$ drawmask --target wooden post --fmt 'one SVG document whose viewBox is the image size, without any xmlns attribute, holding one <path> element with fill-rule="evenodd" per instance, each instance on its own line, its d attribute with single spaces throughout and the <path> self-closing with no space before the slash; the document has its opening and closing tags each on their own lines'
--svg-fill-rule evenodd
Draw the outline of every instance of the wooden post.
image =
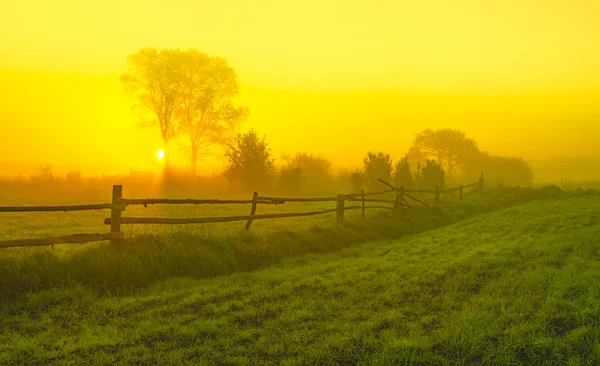
<svg viewBox="0 0 600 366">
<path fill-rule="evenodd" d="M 256 212 L 258 196 L 258 192 L 254 192 L 253 197 L 252 207 L 251 209 L 250 218 L 247 222 L 245 228 L 247 230 L 249 230 L 253 220 L 253 218 Z"/>
<path fill-rule="evenodd" d="M 365 216 L 365 197 L 364 188 L 361 189 L 362 204 L 361 209 L 362 207 L 362 217 L 364 220 Z"/>
<path fill-rule="evenodd" d="M 439 185 L 440 184 L 436 185 L 435 198 L 435 202 L 439 202 L 440 198 L 440 189 Z"/>
<path fill-rule="evenodd" d="M 400 214 L 404 214 L 404 203 L 405 199 L 404 195 L 405 187 L 401 186 L 397 194 L 396 199 L 394 205 L 394 211 Z"/>
<path fill-rule="evenodd" d="M 483 197 L 484 191 L 484 175 L 485 174 L 481 173 L 481 176 L 479 180 L 480 195 L 482 195 Z"/>
<path fill-rule="evenodd" d="M 121 201 L 122 197 L 122 185 L 113 185 L 112 196 L 111 219 L 111 233 L 120 233 L 121 231 L 120 224 L 121 226 L 121 219 L 122 205 Z M 111 242 L 113 244 L 118 244 L 122 241 L 119 239 L 112 239 Z"/>
<path fill-rule="evenodd" d="M 341 194 L 337 194 L 337 201 L 336 220 L 337 224 L 343 224 L 344 218 L 344 206 L 345 196 Z"/>
<path fill-rule="evenodd" d="M 464 186 L 462 185 L 460 185 L 459 190 L 459 200 L 463 200 L 464 196 Z"/>
</svg>

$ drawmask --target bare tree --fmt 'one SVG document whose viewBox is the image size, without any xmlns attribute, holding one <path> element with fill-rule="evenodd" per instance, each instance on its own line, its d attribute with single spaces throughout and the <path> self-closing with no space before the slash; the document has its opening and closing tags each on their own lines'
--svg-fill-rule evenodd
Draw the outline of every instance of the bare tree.
<svg viewBox="0 0 600 366">
<path fill-rule="evenodd" d="M 170 142 L 178 133 L 177 128 L 176 113 L 182 102 L 180 90 L 181 85 L 180 81 L 182 54 L 180 50 L 162 50 L 158 51 L 154 48 L 143 48 L 139 52 L 128 57 L 128 71 L 121 76 L 121 81 L 127 93 L 135 100 L 144 121 L 159 126 L 165 150 Z"/>
<path fill-rule="evenodd" d="M 181 96 L 182 102 L 178 114 L 181 118 L 181 131 L 187 135 L 189 139 L 190 164 L 192 172 L 196 172 L 197 161 L 202 157 L 210 153 L 210 148 L 217 146 L 225 146 L 232 141 L 241 121 L 247 116 L 248 112 L 247 108 L 234 106 L 233 99 L 239 92 L 235 71 L 228 64 L 226 60 L 216 57 L 212 57 L 194 50 L 188 50 L 183 57 L 181 81 Z"/>
</svg>

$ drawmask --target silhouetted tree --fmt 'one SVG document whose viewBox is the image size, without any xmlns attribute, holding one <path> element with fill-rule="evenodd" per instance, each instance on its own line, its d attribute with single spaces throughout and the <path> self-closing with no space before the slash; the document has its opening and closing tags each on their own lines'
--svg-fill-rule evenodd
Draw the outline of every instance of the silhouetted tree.
<svg viewBox="0 0 600 366">
<path fill-rule="evenodd" d="M 427 160 L 425 166 L 421 168 L 420 182 L 421 188 L 434 190 L 437 187 L 444 190 L 445 184 L 445 172 L 442 167 L 437 161 L 433 160 Z"/>
<path fill-rule="evenodd" d="M 356 170 L 350 174 L 350 180 L 352 191 L 353 193 L 357 193 L 361 191 L 362 188 L 363 190 L 364 184 L 364 176 L 363 172 L 359 169 Z"/>
<path fill-rule="evenodd" d="M 273 179 L 274 164 L 268 147 L 264 137 L 261 140 L 253 129 L 248 132 L 236 135 L 233 144 L 229 144 L 225 155 L 228 159 L 228 165 L 224 175 L 231 181 L 239 181 L 247 188 L 256 190 L 267 185 Z"/>
<path fill-rule="evenodd" d="M 418 134 L 415 139 L 413 145 L 409 150 L 408 156 L 410 160 L 417 162 L 431 160 L 436 160 L 446 172 L 449 179 L 454 179 L 457 172 L 464 164 L 478 154 L 479 150 L 475 142 L 471 139 L 467 137 L 465 133 L 457 130 L 447 129 L 433 130 L 427 129 Z"/>
<path fill-rule="evenodd" d="M 182 100 L 178 113 L 181 119 L 180 128 L 189 138 L 189 147 L 191 171 L 195 174 L 197 162 L 203 153 L 207 155 L 211 147 L 218 146 L 225 146 L 230 143 L 241 121 L 247 116 L 248 112 L 247 108 L 234 106 L 233 99 L 238 93 L 239 89 L 235 72 L 224 59 L 207 55 L 192 49 L 183 53 L 180 78 Z"/>
<path fill-rule="evenodd" d="M 406 188 L 412 188 L 414 184 L 413 176 L 410 170 L 410 166 L 407 157 L 405 157 L 396 163 L 394 171 L 394 182 L 397 187 L 403 186 Z"/>
<path fill-rule="evenodd" d="M 392 160 L 390 155 L 381 152 L 377 153 L 369 152 L 363 162 L 364 167 L 363 169 L 366 189 L 372 191 L 385 187 L 382 183 L 378 182 L 377 177 L 389 182 L 391 180 L 392 170 Z"/>
<path fill-rule="evenodd" d="M 178 50 L 164 50 L 158 51 L 154 48 L 143 48 L 139 52 L 128 57 L 128 71 L 120 77 L 125 90 L 135 101 L 143 124 L 155 124 L 159 126 L 165 150 L 167 149 L 169 143 L 178 133 L 177 128 L 176 113 L 182 104 L 181 91 L 181 77 L 182 53 Z"/>
</svg>

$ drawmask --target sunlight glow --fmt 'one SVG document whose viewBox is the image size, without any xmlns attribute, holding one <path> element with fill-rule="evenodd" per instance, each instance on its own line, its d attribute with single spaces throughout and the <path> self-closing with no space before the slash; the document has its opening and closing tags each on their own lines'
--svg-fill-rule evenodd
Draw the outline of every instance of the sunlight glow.
<svg viewBox="0 0 600 366">
<path fill-rule="evenodd" d="M 145 46 L 160 49 L 190 49 L 226 59 L 238 77 L 241 92 L 234 104 L 246 106 L 251 111 L 241 130 L 255 129 L 267 142 L 275 158 L 300 152 L 322 155 L 335 162 L 336 169 L 359 169 L 367 151 L 385 151 L 398 160 L 405 154 L 419 131 L 449 127 L 463 131 L 478 142 L 481 149 L 494 155 L 519 156 L 533 161 L 565 156 L 600 157 L 600 107 L 600 47 L 592 47 L 600 37 L 600 0 L 546 1 L 540 0 L 422 1 L 378 0 L 375 7 L 358 0 L 204 1 L 181 0 L 47 1 L 0 1 L 0 41 L 3 51 L 0 61 L 0 174 L 27 174 L 37 169 L 41 161 L 50 163 L 58 173 L 80 170 L 85 175 L 155 169 L 159 163 L 185 168 L 190 165 L 187 135 L 165 145 L 158 127 L 132 109 L 134 102 L 125 92 L 119 77 L 128 70 L 127 58 Z M 200 172 L 222 172 L 226 160 L 220 150 L 197 166 Z M 158 150 L 168 148 L 170 156 L 158 157 Z M 105 149 L 107 140 L 119 148 Z M 69 140 L 69 146 L 55 142 Z M 36 140 L 33 146 L 22 142 Z"/>
<path fill-rule="evenodd" d="M 157 151 L 157 157 L 160 161 L 161 160 L 165 157 L 165 151 L 161 149 Z"/>
</svg>

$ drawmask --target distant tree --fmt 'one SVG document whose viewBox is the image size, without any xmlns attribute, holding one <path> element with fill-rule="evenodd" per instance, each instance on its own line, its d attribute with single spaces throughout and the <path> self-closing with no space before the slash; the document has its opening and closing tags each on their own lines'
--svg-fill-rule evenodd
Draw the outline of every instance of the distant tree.
<svg viewBox="0 0 600 366">
<path fill-rule="evenodd" d="M 191 49 L 182 54 L 182 62 L 180 78 L 181 104 L 178 110 L 181 131 L 186 134 L 189 140 L 189 151 L 191 171 L 195 174 L 198 160 L 204 155 L 209 155 L 211 147 L 220 146 L 225 146 L 230 143 L 241 122 L 248 114 L 247 108 L 234 106 L 233 99 L 238 93 L 239 89 L 235 72 L 224 59 L 217 57 L 212 57 Z"/>
<path fill-rule="evenodd" d="M 568 178 L 561 177 L 560 182 L 560 188 L 564 190 L 562 191 L 570 192 L 573 190 L 572 179 Z"/>
<path fill-rule="evenodd" d="M 283 166 L 280 173 L 279 186 L 280 190 L 287 193 L 300 193 L 303 189 L 303 183 L 302 168 L 297 167 Z"/>
<path fill-rule="evenodd" d="M 392 170 L 392 159 L 390 155 L 381 152 L 377 153 L 369 152 L 363 161 L 364 169 L 363 167 L 366 189 L 372 191 L 382 188 L 385 186 L 376 179 L 379 178 L 388 182 L 391 180 Z"/>
<path fill-rule="evenodd" d="M 438 162 L 446 173 L 449 179 L 455 179 L 456 174 L 462 167 L 467 162 L 479 153 L 479 149 L 474 141 L 467 137 L 465 133 L 457 130 L 447 129 L 433 130 L 427 129 L 418 134 L 415 139 L 412 147 L 410 148 L 408 156 L 411 161 L 421 161 L 434 160 Z"/>
<path fill-rule="evenodd" d="M 30 176 L 30 180 L 33 182 L 44 183 L 48 183 L 56 180 L 58 177 L 53 173 L 51 165 L 47 164 L 46 164 L 39 167 L 36 172 L 32 173 Z"/>
<path fill-rule="evenodd" d="M 70 183 L 81 183 L 83 180 L 82 176 L 80 171 L 71 171 L 67 173 L 65 177 L 65 180 Z"/>
<path fill-rule="evenodd" d="M 440 164 L 434 160 L 427 160 L 425 166 L 421 168 L 421 173 L 420 178 L 421 188 L 434 190 L 438 187 L 443 190 L 445 186 L 445 172 Z"/>
<path fill-rule="evenodd" d="M 506 185 L 517 186 L 531 186 L 534 178 L 534 174 L 530 166 L 524 159 L 516 157 L 502 157 L 501 159 L 496 161 L 498 172 L 503 172 L 504 179 L 502 183 Z"/>
<path fill-rule="evenodd" d="M 241 182 L 246 188 L 253 189 L 264 187 L 271 181 L 275 167 L 268 147 L 264 137 L 261 140 L 253 129 L 248 132 L 236 135 L 233 143 L 227 146 L 226 156 L 228 159 L 228 165 L 224 175 L 231 181 L 237 180 Z"/>
<path fill-rule="evenodd" d="M 181 97 L 181 78 L 182 52 L 178 50 L 164 50 L 158 51 L 154 48 L 143 48 L 139 52 L 128 57 L 128 70 L 120 78 L 125 90 L 136 102 L 143 124 L 155 124 L 159 126 L 161 135 L 165 150 L 168 148 L 168 143 L 178 134 L 177 127 L 176 114 L 183 101 Z"/>
<path fill-rule="evenodd" d="M 413 188 L 414 182 L 413 176 L 410 170 L 409 160 L 406 156 L 404 158 L 396 163 L 394 170 L 394 175 L 393 180 L 396 186 L 399 187 L 403 186 L 406 188 Z"/>
<path fill-rule="evenodd" d="M 331 172 L 332 163 L 327 159 L 323 157 L 305 153 L 297 153 L 294 157 L 290 159 L 287 165 L 288 169 L 298 168 L 301 172 L 301 185 L 304 190 L 313 192 L 320 191 L 325 191 L 331 189 L 333 185 L 333 178 Z"/>
<path fill-rule="evenodd" d="M 355 171 L 350 174 L 350 184 L 351 182 L 352 192 L 355 193 L 360 192 L 364 187 L 364 176 L 363 172 L 359 169 L 356 169 Z"/>
<path fill-rule="evenodd" d="M 477 181 L 481 173 L 484 173 L 487 184 L 493 186 L 497 185 L 514 186 L 530 186 L 533 182 L 533 174 L 532 170 L 526 161 L 520 158 L 512 157 L 493 156 L 487 153 L 481 153 L 464 165 L 464 176 L 463 180 L 467 183 Z"/>
</svg>

